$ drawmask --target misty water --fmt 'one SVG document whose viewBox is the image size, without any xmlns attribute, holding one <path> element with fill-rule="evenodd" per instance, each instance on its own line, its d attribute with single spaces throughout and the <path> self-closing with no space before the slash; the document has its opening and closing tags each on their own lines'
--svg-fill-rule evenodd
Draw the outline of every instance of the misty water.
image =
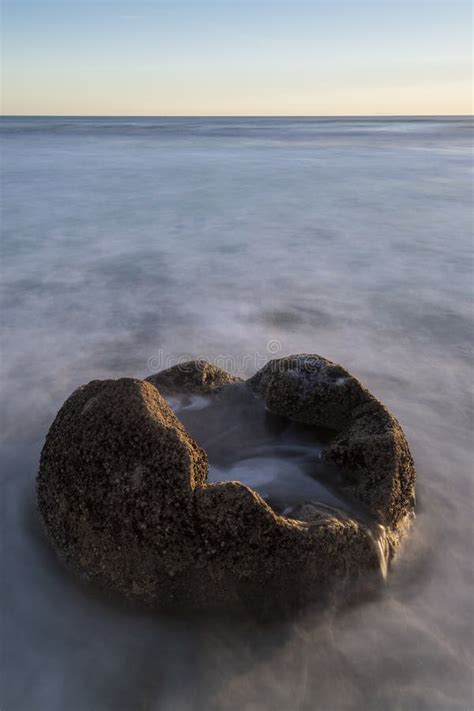
<svg viewBox="0 0 474 711">
<path fill-rule="evenodd" d="M 336 434 L 329 429 L 306 426 L 270 412 L 260 398 L 256 397 L 245 383 L 230 383 L 219 392 L 208 395 L 190 395 L 175 393 L 166 398 L 187 431 L 206 452 L 209 464 L 208 480 L 212 482 L 227 481 L 238 481 L 251 487 L 278 513 L 296 519 L 301 506 L 307 503 L 322 504 L 334 511 L 335 515 L 348 513 L 366 522 L 368 515 L 362 504 L 344 494 L 342 488 L 347 475 L 343 470 L 324 461 L 323 451 Z"/>
<path fill-rule="evenodd" d="M 7 119 L 1 119 L 2 139 L 2 480 L 2 711 L 184 711 L 297 710 L 320 711 L 467 711 L 472 705 L 473 619 L 472 586 L 472 364 L 471 121 L 467 119 Z M 301 352 L 318 353 L 347 367 L 394 412 L 404 429 L 417 465 L 417 522 L 380 593 L 343 609 L 309 609 L 292 619 L 265 625 L 231 620 L 184 619 L 130 609 L 88 589 L 62 570 L 44 539 L 35 508 L 35 478 L 44 435 L 61 404 L 74 388 L 92 379 L 124 376 L 145 377 L 186 357 L 205 357 L 247 378 L 270 357 Z"/>
</svg>

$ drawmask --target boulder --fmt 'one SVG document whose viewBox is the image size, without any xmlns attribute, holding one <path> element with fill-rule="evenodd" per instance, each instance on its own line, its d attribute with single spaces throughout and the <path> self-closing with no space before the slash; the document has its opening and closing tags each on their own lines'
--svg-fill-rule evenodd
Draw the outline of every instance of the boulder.
<svg viewBox="0 0 474 711">
<path fill-rule="evenodd" d="M 93 381 L 75 391 L 63 405 L 51 427 L 42 452 L 38 480 L 38 506 L 47 534 L 61 559 L 83 577 L 135 600 L 160 609 L 176 607 L 194 610 L 258 611 L 268 614 L 320 600 L 327 591 L 383 574 L 383 536 L 375 535 L 373 526 L 318 506 L 309 506 L 300 521 L 277 515 L 254 490 L 238 482 L 207 484 L 207 458 L 205 452 L 192 440 L 155 386 L 145 381 L 125 378 L 117 380 Z M 222 388 L 227 375 L 205 366 L 203 379 L 193 366 L 183 388 Z M 180 378 L 168 374 L 155 378 L 170 385 Z M 341 457 L 349 445 L 350 440 L 338 444 Z M 255 377 L 250 385 L 257 390 L 264 381 Z"/>
</svg>

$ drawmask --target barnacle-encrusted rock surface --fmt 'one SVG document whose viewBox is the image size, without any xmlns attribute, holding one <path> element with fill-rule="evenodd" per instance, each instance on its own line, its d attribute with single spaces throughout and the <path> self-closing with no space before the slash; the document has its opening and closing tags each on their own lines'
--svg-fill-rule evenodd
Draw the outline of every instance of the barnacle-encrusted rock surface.
<svg viewBox="0 0 474 711">
<path fill-rule="evenodd" d="M 329 461 L 340 463 L 353 474 L 348 487 L 368 508 L 373 519 L 370 524 L 313 503 L 303 506 L 298 521 L 276 514 L 255 491 L 238 482 L 207 483 L 207 456 L 191 438 L 158 391 L 211 392 L 237 380 L 225 371 L 200 361 L 172 368 L 145 381 L 130 379 L 94 381 L 76 390 L 64 404 L 49 431 L 41 457 L 38 484 L 39 509 L 49 537 L 60 557 L 82 576 L 134 599 L 161 608 L 176 606 L 191 609 L 275 610 L 319 600 L 323 592 L 347 582 L 383 574 L 387 547 L 395 548 L 402 530 L 414 509 L 414 470 L 406 442 L 396 420 L 346 371 L 317 356 L 295 356 L 269 363 L 247 383 L 273 411 L 304 423 L 329 425 L 339 432 L 324 454 Z"/>
</svg>

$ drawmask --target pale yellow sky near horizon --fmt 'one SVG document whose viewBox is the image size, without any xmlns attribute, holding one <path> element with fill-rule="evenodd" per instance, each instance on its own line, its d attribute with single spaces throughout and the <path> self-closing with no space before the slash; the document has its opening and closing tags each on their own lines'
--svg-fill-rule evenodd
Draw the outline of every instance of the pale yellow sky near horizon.
<svg viewBox="0 0 474 711">
<path fill-rule="evenodd" d="M 95 94 L 79 95 L 66 99 L 45 93 L 40 97 L 25 97 L 20 93 L 11 92 L 2 103 L 2 115 L 11 115 L 134 116 L 295 116 L 438 115 L 472 115 L 472 103 L 465 87 L 459 82 L 458 86 L 445 86 L 442 102 L 428 92 L 421 94 L 415 90 L 401 87 L 399 91 L 382 87 L 364 91 L 354 91 L 351 95 L 331 93 L 325 95 L 323 99 L 306 95 L 300 97 L 294 96 L 290 104 L 299 107 L 294 113 L 286 108 L 287 102 L 278 100 L 278 96 L 266 100 L 256 96 L 239 96 L 238 100 L 199 96 L 199 103 L 184 100 L 169 93 L 161 96 L 138 100 L 129 94 L 126 99 L 109 95 L 105 98 Z"/>
<path fill-rule="evenodd" d="M 472 111 L 472 83 L 470 11 L 464 0 L 377 0 L 322 0 L 306 1 L 268 0 L 251 3 L 228 0 L 168 2 L 161 0 L 118 0 L 112 3 L 104 0 L 5 0 L 3 8 L 3 31 L 2 114 L 9 115 L 471 115 Z"/>
</svg>

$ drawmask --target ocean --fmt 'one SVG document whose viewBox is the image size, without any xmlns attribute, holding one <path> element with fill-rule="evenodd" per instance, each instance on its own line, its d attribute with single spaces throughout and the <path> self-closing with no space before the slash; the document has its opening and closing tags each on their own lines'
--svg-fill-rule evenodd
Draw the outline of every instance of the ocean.
<svg viewBox="0 0 474 711">
<path fill-rule="evenodd" d="M 473 340 L 472 119 L 467 117 L 337 118 L 82 118 L 5 117 L 1 119 L 2 436 L 0 445 L 2 493 L 2 711 L 205 711 L 468 711 L 473 703 L 472 502 L 472 344 Z M 118 605 L 82 586 L 60 567 L 45 541 L 35 507 L 35 478 L 43 439 L 60 405 L 76 387 L 95 378 L 145 377 L 184 358 L 204 357 L 248 378 L 272 356 L 314 352 L 344 365 L 392 410 L 404 428 L 418 471 L 416 524 L 379 595 L 343 609 L 308 610 L 293 619 L 265 625 L 163 616 Z"/>
</svg>

